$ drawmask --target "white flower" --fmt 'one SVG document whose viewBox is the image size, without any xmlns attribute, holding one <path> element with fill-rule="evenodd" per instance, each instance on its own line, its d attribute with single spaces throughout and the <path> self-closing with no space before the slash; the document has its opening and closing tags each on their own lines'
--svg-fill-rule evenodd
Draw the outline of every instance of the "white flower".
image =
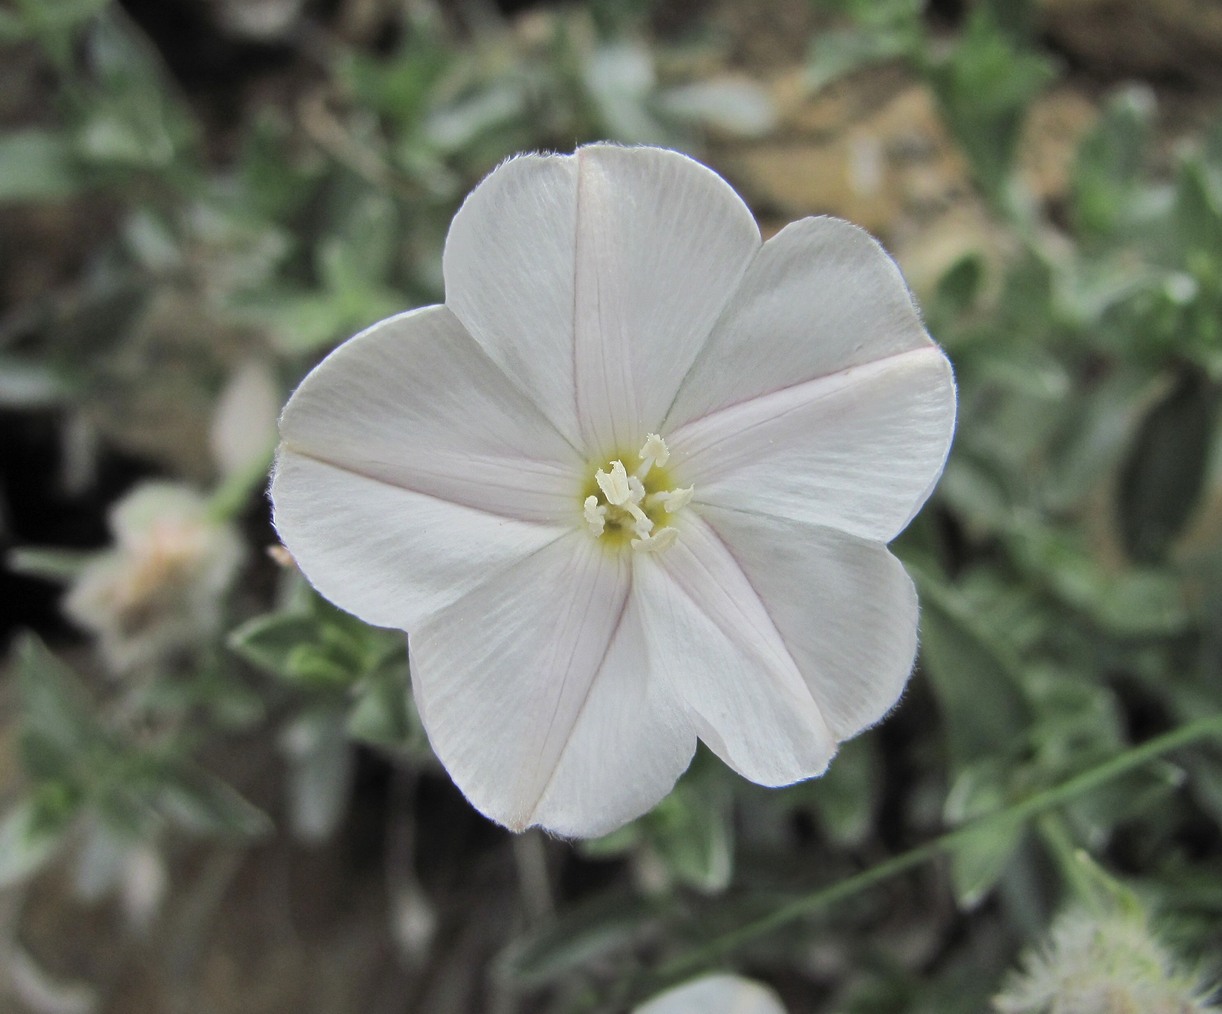
<svg viewBox="0 0 1222 1014">
<path fill-rule="evenodd" d="M 773 991 L 757 983 L 736 976 L 724 974 L 711 974 L 686 983 L 666 991 L 634 1009 L 633 1014 L 786 1014 L 785 1008 Z"/>
<path fill-rule="evenodd" d="M 207 500 L 189 488 L 166 482 L 149 482 L 135 488 L 112 508 L 109 519 L 116 545 L 92 559 L 75 580 L 64 601 L 64 611 L 74 621 L 99 637 L 99 647 L 109 668 L 120 673 L 162 661 L 173 652 L 196 645 L 215 633 L 220 621 L 220 601 L 241 563 L 242 543 L 233 526 L 210 518 Z"/>
<path fill-rule="evenodd" d="M 572 836 L 601 834 L 643 813 L 669 791 L 701 740 L 743 776 L 765 785 L 782 785 L 822 773 L 841 741 L 880 719 L 899 697 L 915 657 L 917 604 L 911 581 L 885 547 L 919 509 L 940 474 L 952 435 L 955 407 L 952 369 L 926 332 L 896 266 L 867 234 L 840 220 L 815 217 L 792 224 L 764 245 L 748 208 L 717 174 L 670 150 L 595 145 L 568 156 L 526 155 L 503 164 L 473 191 L 452 223 L 443 257 L 447 302 L 384 320 L 338 348 L 306 378 L 285 409 L 272 492 L 279 535 L 319 592 L 373 624 L 407 629 L 416 703 L 436 754 L 477 809 L 516 830 L 535 824 Z"/>
</svg>

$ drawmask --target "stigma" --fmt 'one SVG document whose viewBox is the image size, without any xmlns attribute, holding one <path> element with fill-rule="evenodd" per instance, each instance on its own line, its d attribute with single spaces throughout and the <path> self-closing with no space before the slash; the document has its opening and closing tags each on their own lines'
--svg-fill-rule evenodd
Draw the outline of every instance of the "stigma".
<svg viewBox="0 0 1222 1014">
<path fill-rule="evenodd" d="M 630 470 L 622 458 L 611 459 L 604 467 L 597 468 L 582 503 L 582 517 L 592 537 L 609 542 L 626 542 L 634 551 L 657 552 L 673 544 L 679 535 L 677 529 L 671 526 L 671 516 L 688 504 L 693 497 L 693 487 L 673 488 L 665 467 L 669 459 L 669 451 L 663 439 L 658 434 L 648 434 Z"/>
</svg>

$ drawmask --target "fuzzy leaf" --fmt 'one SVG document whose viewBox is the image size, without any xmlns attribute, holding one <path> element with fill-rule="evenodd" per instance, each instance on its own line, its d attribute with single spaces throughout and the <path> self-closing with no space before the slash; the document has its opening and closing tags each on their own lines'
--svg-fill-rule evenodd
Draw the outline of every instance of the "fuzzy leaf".
<svg viewBox="0 0 1222 1014">
<path fill-rule="evenodd" d="M 73 154 L 72 146 L 67 138 L 52 132 L 31 129 L 0 135 L 0 204 L 8 203 L 61 200 L 74 194 L 83 187 L 84 180 Z"/>
<path fill-rule="evenodd" d="M 243 798 L 236 790 L 213 775 L 199 768 L 189 768 L 175 773 L 166 779 L 158 794 L 161 809 L 169 819 L 186 830 L 203 835 L 223 837 L 254 838 L 269 834 L 273 827 L 267 815 Z"/>
<path fill-rule="evenodd" d="M 38 871 L 52 856 L 62 841 L 67 825 L 64 815 L 50 813 L 38 798 L 30 798 L 19 803 L 0 818 L 0 888 L 8 887 L 23 881 Z"/>
<path fill-rule="evenodd" d="M 1219 388 L 1197 373 L 1185 372 L 1167 395 L 1151 408 L 1140 427 L 1121 472 L 1118 499 L 1120 530 L 1126 550 L 1134 560 L 1145 563 L 1159 562 L 1194 510 L 1201 493 L 1216 426 Z"/>
</svg>

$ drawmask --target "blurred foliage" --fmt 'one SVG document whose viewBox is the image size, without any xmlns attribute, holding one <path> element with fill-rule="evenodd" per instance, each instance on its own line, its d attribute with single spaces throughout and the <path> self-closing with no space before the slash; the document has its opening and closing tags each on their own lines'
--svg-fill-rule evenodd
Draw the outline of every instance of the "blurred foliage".
<svg viewBox="0 0 1222 1014">
<path fill-rule="evenodd" d="M 807 84 L 814 91 L 881 61 L 900 62 L 927 85 L 987 204 L 1002 253 L 965 253 L 922 300 L 929 327 L 954 360 L 961 395 L 958 437 L 938 494 L 896 547 L 917 581 L 923 601 L 921 671 L 899 713 L 881 730 L 847 745 L 824 779 L 771 792 L 741 782 L 702 753 L 670 798 L 640 820 L 603 840 L 549 849 L 553 865 L 580 863 L 599 890 L 560 892 L 554 920 L 508 922 L 496 971 L 525 1009 L 612 1008 L 662 983 L 666 958 L 694 954 L 735 960 L 839 1011 L 981 1011 L 1009 961 L 1082 886 L 1080 849 L 1129 878 L 1142 905 L 1175 918 L 1186 953 L 1217 952 L 1222 915 L 1222 753 L 1215 742 L 1143 765 L 1057 805 L 1055 825 L 1012 815 L 1011 809 L 1122 755 L 1143 738 L 1219 711 L 1222 613 L 1222 125 L 1169 147 L 1153 93 L 1137 84 L 1108 95 L 1073 161 L 1064 208 L 1048 208 L 1024 191 L 1014 166 L 1029 108 L 1061 69 L 1038 45 L 1031 3 L 975 2 L 958 30 L 933 29 L 921 0 L 827 0 L 810 51 Z M 0 203 L 8 209 L 62 207 L 90 233 L 80 266 L 0 308 L 0 408 L 15 414 L 53 413 L 65 441 L 86 435 L 77 486 L 97 478 L 92 448 L 116 448 L 157 470 L 213 486 L 217 508 L 240 517 L 253 540 L 269 541 L 253 475 L 225 476 L 200 448 L 227 378 L 251 361 L 271 362 L 285 393 L 328 348 L 378 318 L 440 297 L 440 250 L 451 215 L 472 184 L 509 153 L 605 138 L 667 144 L 697 153 L 709 139 L 750 139 L 774 127 L 768 92 L 735 76 L 685 71 L 693 62 L 647 40 L 648 4 L 603 3 L 474 31 L 415 3 L 384 47 L 328 39 L 327 59 L 291 81 L 291 101 L 250 100 L 220 129 L 179 86 L 154 45 L 108 0 L 23 0 L 0 14 L 0 47 L 35 58 L 48 87 L 37 113 L 0 132 Z M 225 605 L 230 634 L 122 683 L 75 673 L 31 635 L 19 641 L 7 669 L 19 709 L 21 776 L 0 817 L 0 885 L 20 892 L 54 861 L 71 863 L 96 897 L 137 857 L 158 854 L 178 834 L 243 838 L 267 833 L 269 821 L 219 776 L 227 750 L 261 732 L 264 753 L 280 757 L 287 826 L 303 842 L 325 842 L 344 824 L 360 754 L 428 779 L 438 772 L 409 699 L 403 638 L 367 627 L 319 599 L 291 571 L 264 563 Z M 947 871 L 847 894 L 833 913 L 810 909 L 779 934 L 734 935 L 811 888 L 841 882 L 941 833 L 971 825 L 947 847 Z M 71 583 L 80 554 L 35 546 L 10 557 L 13 569 Z"/>
<path fill-rule="evenodd" d="M 188 762 L 189 746 L 179 741 L 185 730 L 154 738 L 135 735 L 120 716 L 110 716 L 92 702 L 76 676 L 31 635 L 16 650 L 16 672 L 21 700 L 20 756 L 31 785 L 25 798 L 6 814 L 0 835 L 6 846 L 0 853 L 0 884 L 10 884 L 30 875 L 46 862 L 69 834 L 106 835 L 133 848 L 157 839 L 167 827 L 214 835 L 258 836 L 270 830 L 268 819 L 215 776 Z"/>
</svg>

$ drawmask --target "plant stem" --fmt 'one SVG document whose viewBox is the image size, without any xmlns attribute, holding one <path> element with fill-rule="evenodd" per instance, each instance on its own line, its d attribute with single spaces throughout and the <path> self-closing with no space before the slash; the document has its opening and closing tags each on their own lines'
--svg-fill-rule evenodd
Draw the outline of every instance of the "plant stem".
<svg viewBox="0 0 1222 1014">
<path fill-rule="evenodd" d="M 975 819 L 930 841 L 829 886 L 811 892 L 662 965 L 651 978 L 667 984 L 677 981 L 752 941 L 952 850 L 962 840 L 992 822 L 1019 824 L 1073 800 L 1167 753 L 1202 739 L 1222 736 L 1222 718 L 1222 714 L 1187 724 L 1132 748 L 1066 781 L 1001 810 Z"/>
</svg>

